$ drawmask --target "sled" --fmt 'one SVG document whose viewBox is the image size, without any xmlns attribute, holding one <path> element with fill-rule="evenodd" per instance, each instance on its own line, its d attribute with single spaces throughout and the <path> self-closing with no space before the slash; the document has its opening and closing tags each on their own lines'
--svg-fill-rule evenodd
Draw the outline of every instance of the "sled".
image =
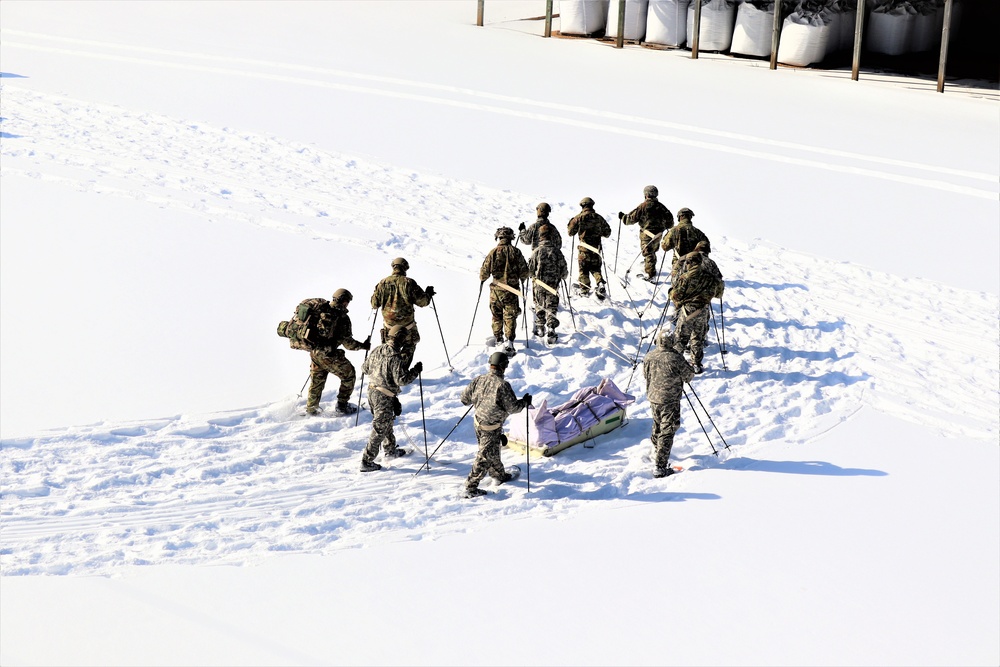
<svg viewBox="0 0 1000 667">
<path fill-rule="evenodd" d="M 622 426 L 626 420 L 626 407 L 636 400 L 633 396 L 624 393 L 609 379 L 603 379 L 598 386 L 581 389 L 568 401 L 550 410 L 547 400 L 543 400 L 539 408 L 530 408 L 527 420 L 514 418 L 508 421 L 511 430 L 506 434 L 508 447 L 531 457 L 549 457 L 577 444 L 585 443 Z"/>
</svg>

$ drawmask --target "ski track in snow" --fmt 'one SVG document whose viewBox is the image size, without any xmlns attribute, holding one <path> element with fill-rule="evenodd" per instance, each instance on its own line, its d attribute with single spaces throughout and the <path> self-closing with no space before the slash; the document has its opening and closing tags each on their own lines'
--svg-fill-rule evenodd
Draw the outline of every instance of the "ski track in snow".
<svg viewBox="0 0 1000 667">
<path fill-rule="evenodd" d="M 717 496 L 688 490 L 693 475 L 653 481 L 649 469 L 649 415 L 640 368 L 628 362 L 646 348 L 666 300 L 663 287 L 611 279 L 611 304 L 574 298 L 576 327 L 564 312 L 561 343 L 550 348 L 536 341 L 516 356 L 507 375 L 519 395 L 526 390 L 555 404 L 606 376 L 638 398 L 625 428 L 531 465 L 529 495 L 526 475 L 508 488 L 482 484 L 496 495 L 472 502 L 460 495 L 476 449 L 470 418 L 462 422 L 434 457 L 430 470 L 413 476 L 424 457 L 420 399 L 415 387 L 404 389 L 397 438 L 419 451 L 370 476 L 357 473 L 371 418 L 304 418 L 296 398 L 231 412 L 66 428 L 2 442 L 0 468 L 3 474 L 0 564 L 5 574 L 113 573 L 123 563 L 253 563 L 275 552 L 323 553 L 382 540 L 429 539 L 501 516 L 569 516 L 595 501 L 696 501 Z M 769 444 L 807 442 L 848 419 L 864 404 L 955 436 L 996 440 L 1000 431 L 998 298 L 802 254 L 765 243 L 716 238 L 713 256 L 727 278 L 724 314 L 714 307 L 729 350 L 724 371 L 714 329 L 706 353 L 707 370 L 693 386 L 727 442 L 706 422 L 717 457 L 687 406 L 673 453 L 686 469 L 749 467 Z M 538 198 L 367 161 L 276 138 L 48 95 L 3 85 L 3 179 L 35 178 L 58 182 L 72 189 L 134 199 L 195 214 L 207 222 L 227 220 L 402 254 L 475 276 L 482 258 L 483 242 L 498 225 L 518 226 Z M 433 450 L 465 411 L 457 399 L 467 380 L 479 373 L 489 349 L 474 343 L 451 357 L 456 372 L 427 371 L 423 378 L 428 449 Z M 620 258 L 638 255 L 636 235 L 622 233 Z M 576 207 L 554 204 L 553 220 L 568 219 Z M 505 464 L 522 458 L 505 451 Z"/>
</svg>

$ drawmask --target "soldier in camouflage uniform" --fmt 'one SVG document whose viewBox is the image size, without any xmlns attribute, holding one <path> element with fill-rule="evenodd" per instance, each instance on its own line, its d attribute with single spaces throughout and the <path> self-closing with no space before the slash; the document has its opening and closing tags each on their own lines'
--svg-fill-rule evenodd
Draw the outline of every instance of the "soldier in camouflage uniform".
<svg viewBox="0 0 1000 667">
<path fill-rule="evenodd" d="M 672 213 L 657 199 L 658 193 L 656 186 L 650 185 L 644 188 L 645 200 L 629 213 L 619 212 L 619 219 L 623 221 L 625 225 L 639 224 L 639 242 L 644 263 L 645 277 L 650 282 L 656 281 L 657 267 L 656 255 L 662 239 L 663 233 L 671 228 L 674 223 Z"/>
<path fill-rule="evenodd" d="M 395 417 L 401 414 L 401 405 L 397 397 L 401 387 L 411 383 L 422 371 L 422 362 L 418 362 L 408 371 L 404 365 L 400 350 L 404 347 L 407 334 L 405 327 L 395 324 L 387 334 L 387 342 L 375 348 L 363 363 L 363 370 L 370 378 L 368 401 L 373 416 L 371 433 L 361 461 L 361 472 L 379 471 L 382 467 L 374 462 L 381 445 L 384 458 L 388 460 L 407 455 L 409 451 L 397 447 L 393 428 Z"/>
<path fill-rule="evenodd" d="M 557 341 L 556 329 L 559 324 L 557 313 L 559 305 L 559 283 L 568 277 L 568 266 L 562 253 L 552 241 L 551 232 L 555 228 L 549 224 L 539 231 L 539 244 L 532 253 L 528 266 L 533 285 L 534 319 L 534 336 L 543 336 L 548 325 L 548 341 L 551 345 Z"/>
<path fill-rule="evenodd" d="M 676 278 L 680 258 L 690 253 L 699 242 L 707 243 L 710 251 L 710 242 L 707 236 L 700 230 L 692 225 L 694 214 L 689 208 L 683 208 L 678 211 L 677 218 L 677 225 L 669 230 L 663 238 L 662 247 L 664 251 L 674 250 L 674 254 L 672 259 L 671 282 Z"/>
<path fill-rule="evenodd" d="M 498 351 L 489 357 L 489 373 L 476 377 L 461 394 L 461 404 L 475 406 L 474 423 L 479 449 L 466 483 L 466 496 L 471 497 L 485 495 L 485 491 L 479 488 L 480 481 L 488 474 L 500 484 L 510 481 L 512 475 L 506 471 L 502 463 L 500 449 L 505 437 L 502 432 L 503 423 L 510 414 L 518 413 L 531 404 L 531 394 L 525 394 L 521 399 L 517 399 L 510 384 L 503 378 L 508 362 L 507 356 Z"/>
<path fill-rule="evenodd" d="M 321 310 L 315 334 L 317 341 L 310 353 L 311 360 L 310 371 L 311 382 L 308 394 L 306 412 L 311 415 L 319 414 L 321 410 L 319 406 L 328 374 L 332 373 L 341 380 L 337 398 L 336 411 L 340 414 L 354 414 L 358 408 L 348 402 L 356 381 L 355 368 L 347 359 L 342 346 L 348 350 L 370 349 L 370 337 L 361 343 L 353 338 L 352 327 L 348 312 L 348 305 L 354 297 L 345 289 L 339 289 L 334 293 L 332 301 L 318 306 Z"/>
<path fill-rule="evenodd" d="M 555 226 L 548 219 L 551 208 L 548 203 L 542 202 L 536 207 L 537 221 L 527 228 L 523 222 L 519 227 L 519 237 L 520 242 L 526 245 L 530 245 L 533 250 L 538 247 L 540 240 L 541 229 L 547 229 L 550 241 L 556 250 L 561 250 L 562 242 L 562 237 Z"/>
<path fill-rule="evenodd" d="M 677 317 L 676 340 L 678 349 L 688 351 L 695 373 L 701 373 L 705 346 L 711 313 L 711 300 L 722 295 L 724 287 L 721 273 L 715 263 L 707 257 L 709 247 L 707 241 L 698 242 L 693 251 L 682 257 L 678 264 L 678 271 L 670 289 L 669 295 L 674 304 Z"/>
<path fill-rule="evenodd" d="M 580 203 L 583 210 L 568 222 L 568 232 L 570 236 L 579 235 L 578 265 L 579 271 L 578 281 L 580 294 L 586 297 L 590 292 L 592 274 L 596 283 L 596 295 L 602 300 L 607 294 L 606 282 L 602 274 L 603 258 L 601 252 L 601 239 L 609 237 L 611 233 L 611 228 L 605 219 L 594 211 L 594 199 L 585 196 Z"/>
<path fill-rule="evenodd" d="M 674 346 L 675 342 L 673 335 L 665 330 L 659 337 L 657 348 L 646 356 L 643 362 L 647 396 L 652 412 L 652 425 L 651 438 L 654 449 L 654 477 L 658 478 L 668 476 L 676 471 L 668 464 L 674 437 L 680 425 L 680 403 L 684 382 L 690 382 L 695 373 Z"/>
<path fill-rule="evenodd" d="M 399 257 L 391 261 L 392 273 L 378 283 L 371 298 L 372 309 L 382 308 L 384 327 L 380 330 L 382 343 L 387 342 L 387 334 L 390 328 L 398 325 L 406 328 L 408 335 L 400 353 L 405 368 L 410 366 L 416 346 L 420 339 L 414 316 L 414 306 L 427 307 L 435 293 L 433 286 L 428 286 L 425 291 L 412 279 L 406 276 L 409 265 L 406 259 Z"/>
<path fill-rule="evenodd" d="M 528 277 L 528 267 L 524 257 L 520 250 L 510 244 L 514 237 L 514 231 L 508 227 L 500 227 L 494 235 L 499 244 L 487 254 L 480 271 L 480 279 L 483 284 L 489 277 L 493 278 L 489 295 L 489 304 L 492 317 L 492 330 L 497 344 L 503 344 L 508 355 L 514 354 L 513 341 L 517 324 L 517 319 L 521 312 L 519 300 L 522 296 L 520 286 Z"/>
</svg>

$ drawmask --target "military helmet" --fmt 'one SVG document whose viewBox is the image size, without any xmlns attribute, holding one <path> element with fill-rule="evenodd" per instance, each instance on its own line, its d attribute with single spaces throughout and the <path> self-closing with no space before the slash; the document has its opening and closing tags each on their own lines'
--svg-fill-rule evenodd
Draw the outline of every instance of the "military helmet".
<svg viewBox="0 0 1000 667">
<path fill-rule="evenodd" d="M 491 354 L 489 358 L 489 365 L 494 366 L 502 370 L 506 368 L 509 362 L 508 356 L 503 352 L 498 351 Z"/>
<path fill-rule="evenodd" d="M 664 330 L 660 335 L 659 339 L 659 343 L 660 347 L 666 348 L 670 348 L 674 347 L 675 343 L 675 335 L 673 331 Z"/>
<path fill-rule="evenodd" d="M 513 240 L 514 236 L 514 232 L 512 228 L 506 226 L 497 228 L 495 235 L 495 240 Z"/>
<path fill-rule="evenodd" d="M 391 261 L 391 266 L 394 270 L 398 266 L 402 271 L 406 271 L 409 269 L 409 265 L 406 259 L 401 257 L 397 257 Z"/>
<path fill-rule="evenodd" d="M 649 185 L 644 188 L 643 193 L 646 198 L 657 197 L 658 195 L 658 190 L 656 186 L 652 185 Z"/>
<path fill-rule="evenodd" d="M 592 207 L 596 204 L 590 196 L 582 198 L 580 202 L 580 206 L 585 208 Z"/>
<path fill-rule="evenodd" d="M 401 332 L 404 333 L 406 332 L 406 327 L 402 325 L 395 325 L 390 327 L 385 337 L 389 340 L 396 338 Z"/>
<path fill-rule="evenodd" d="M 551 207 L 547 202 L 542 202 L 537 205 L 536 210 L 537 213 L 543 216 L 547 216 L 551 211 Z"/>
<path fill-rule="evenodd" d="M 706 241 L 703 240 L 698 242 L 694 248 L 694 251 L 701 252 L 708 254 L 710 253 L 710 244 Z"/>
<path fill-rule="evenodd" d="M 345 304 L 349 303 L 353 300 L 353 296 L 347 289 L 341 288 L 336 290 L 333 294 L 332 301 L 338 304 Z"/>
<path fill-rule="evenodd" d="M 686 218 L 690 220 L 695 215 L 691 209 L 684 207 L 679 210 L 677 214 L 677 218 Z"/>
</svg>

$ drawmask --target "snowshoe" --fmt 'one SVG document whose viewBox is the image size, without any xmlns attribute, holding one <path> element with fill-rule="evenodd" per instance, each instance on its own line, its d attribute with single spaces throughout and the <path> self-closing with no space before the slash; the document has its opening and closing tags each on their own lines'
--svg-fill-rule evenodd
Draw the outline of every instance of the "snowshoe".
<svg viewBox="0 0 1000 667">
<path fill-rule="evenodd" d="M 521 473 L 520 467 L 515 465 L 505 467 L 505 473 L 502 479 L 497 481 L 497 485 L 502 484 L 518 479 Z"/>
<path fill-rule="evenodd" d="M 536 337 L 541 337 L 545 335 L 545 331 L 544 326 L 538 326 L 536 325 L 533 330 L 533 335 Z"/>
<path fill-rule="evenodd" d="M 596 298 L 600 301 L 606 300 L 607 296 L 607 292 L 606 283 L 602 281 L 602 282 L 598 284 L 595 293 Z"/>
<path fill-rule="evenodd" d="M 383 468 L 380 464 L 373 462 L 366 462 L 362 461 L 360 472 L 364 473 L 376 471 L 380 470 Z"/>
<path fill-rule="evenodd" d="M 574 294 L 579 297 L 588 297 L 590 294 L 590 287 L 577 283 L 573 283 Z"/>
<path fill-rule="evenodd" d="M 503 348 L 503 352 L 509 357 L 513 357 L 516 353 L 513 343 L 511 341 L 507 341 Z"/>
<path fill-rule="evenodd" d="M 402 457 L 407 455 L 411 452 L 403 448 L 397 448 L 388 452 L 384 452 L 383 457 L 384 459 L 389 460 Z"/>
<path fill-rule="evenodd" d="M 692 368 L 695 373 L 699 374 L 703 373 L 704 369 L 702 365 L 702 364 L 696 362 L 692 364 Z"/>
<path fill-rule="evenodd" d="M 345 401 L 338 401 L 335 409 L 337 414 L 342 415 L 351 415 L 355 414 L 358 410 L 357 406 L 353 404 L 349 403 Z"/>
<path fill-rule="evenodd" d="M 475 498 L 487 495 L 486 491 L 477 487 L 473 488 L 466 488 L 465 493 L 465 498 Z"/>
<path fill-rule="evenodd" d="M 546 341 L 550 345 L 556 344 L 558 340 L 557 334 L 553 331 L 548 334 Z"/>
<path fill-rule="evenodd" d="M 684 469 L 679 466 L 669 466 L 665 468 L 657 468 L 654 470 L 653 477 L 656 478 L 662 478 L 671 476 L 680 472 Z"/>
<path fill-rule="evenodd" d="M 323 414 L 323 409 L 319 407 L 307 407 L 305 413 L 308 416 L 319 416 Z"/>
</svg>

